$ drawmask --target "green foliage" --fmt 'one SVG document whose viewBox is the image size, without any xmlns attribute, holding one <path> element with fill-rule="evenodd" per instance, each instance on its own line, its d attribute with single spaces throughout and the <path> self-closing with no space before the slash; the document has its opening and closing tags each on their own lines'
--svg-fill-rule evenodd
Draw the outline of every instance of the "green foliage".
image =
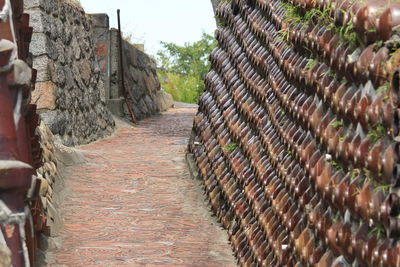
<svg viewBox="0 0 400 267">
<path fill-rule="evenodd" d="M 356 32 L 355 32 L 352 20 L 350 20 L 350 22 L 343 26 L 338 27 L 334 27 L 335 31 L 338 32 L 341 39 L 346 45 L 351 47 L 355 47 L 362 42 Z"/>
<path fill-rule="evenodd" d="M 335 71 L 331 69 L 330 69 L 327 74 L 329 77 L 335 77 L 336 75 Z"/>
<path fill-rule="evenodd" d="M 218 28 L 222 28 L 227 27 L 227 23 L 223 20 L 222 19 L 218 19 L 217 22 L 217 24 Z"/>
<path fill-rule="evenodd" d="M 281 6 L 286 10 L 284 17 L 285 21 L 290 23 L 293 22 L 300 22 L 302 19 L 296 7 L 295 6 L 288 3 L 281 2 Z"/>
<path fill-rule="evenodd" d="M 390 183 L 389 185 L 381 185 L 375 188 L 374 187 L 374 192 L 377 192 L 381 191 L 385 194 L 389 193 L 389 191 L 391 187 Z"/>
<path fill-rule="evenodd" d="M 387 82 L 381 86 L 376 89 L 378 90 L 376 90 L 379 95 L 383 95 L 383 101 L 386 102 L 389 98 L 389 94 L 390 84 L 391 83 Z"/>
<path fill-rule="evenodd" d="M 337 222 L 340 221 L 341 216 L 340 212 L 337 212 L 332 220 L 333 222 Z"/>
<path fill-rule="evenodd" d="M 307 65 L 305 67 L 306 70 L 310 70 L 315 67 L 318 63 L 317 59 L 313 59 L 309 58 L 311 59 L 307 59 Z"/>
<path fill-rule="evenodd" d="M 374 125 L 376 126 L 371 127 L 367 135 L 370 139 L 372 143 L 374 143 L 380 139 L 380 138 L 384 136 L 385 132 L 385 128 L 383 126 L 379 125 Z"/>
<path fill-rule="evenodd" d="M 228 144 L 223 147 L 223 150 L 228 152 L 230 153 L 234 151 L 238 146 L 236 143 L 232 142 Z"/>
<path fill-rule="evenodd" d="M 342 168 L 338 162 L 332 160 L 332 166 L 335 171 L 338 171 L 342 169 Z"/>
<path fill-rule="evenodd" d="M 368 236 L 370 238 L 373 236 L 371 235 L 376 235 L 378 240 L 379 238 L 380 240 L 380 238 L 385 236 L 385 229 L 381 226 L 377 226 L 373 228 L 369 231 Z"/>
<path fill-rule="evenodd" d="M 182 47 L 173 43 L 161 42 L 163 49 L 157 52 L 157 61 L 159 69 L 159 73 L 162 86 L 166 92 L 171 93 L 175 100 L 183 102 L 196 103 L 198 98 L 204 90 L 204 78 L 210 67 L 208 56 L 216 45 L 216 40 L 209 34 L 203 33 L 202 39 L 193 43 L 185 43 Z"/>
<path fill-rule="evenodd" d="M 356 32 L 355 32 L 352 20 L 349 21 L 346 25 L 340 26 L 336 25 L 333 19 L 330 15 L 331 11 L 331 7 L 326 8 L 323 10 L 313 8 L 313 9 L 308 10 L 303 16 L 300 12 L 295 6 L 289 3 L 282 3 L 281 6 L 286 10 L 284 19 L 288 23 L 300 23 L 304 25 L 312 24 L 317 25 L 329 25 L 327 29 L 332 29 L 337 32 L 343 42 L 348 46 L 355 47 L 362 43 L 362 42 Z M 347 11 L 341 10 L 343 12 Z"/>
<path fill-rule="evenodd" d="M 362 173 L 362 170 L 358 168 L 355 168 L 351 170 L 350 172 L 351 178 L 350 176 L 351 180 L 352 181 Z"/>
<path fill-rule="evenodd" d="M 204 81 L 193 75 L 184 75 L 172 72 L 165 71 L 161 70 L 158 70 L 158 74 L 160 78 L 160 82 L 162 87 L 167 93 L 171 94 L 174 100 L 179 102 L 192 103 L 197 103 L 198 98 L 199 96 L 199 92 L 202 92 L 204 89 Z"/>
<path fill-rule="evenodd" d="M 389 86 L 390 86 L 389 82 L 388 82 L 383 85 L 377 88 L 377 90 L 376 90 L 378 94 L 384 94 L 389 90 Z"/>
<path fill-rule="evenodd" d="M 330 16 L 331 7 L 327 8 L 326 8 L 323 10 L 313 8 L 308 11 L 304 14 L 303 20 L 308 23 L 312 21 L 314 21 L 318 24 L 330 24 L 332 20 Z"/>
<path fill-rule="evenodd" d="M 337 128 L 343 125 L 344 124 L 340 121 L 335 121 L 331 123 L 331 127 L 332 126 L 335 128 Z"/>
<path fill-rule="evenodd" d="M 289 30 L 287 29 L 282 29 L 277 32 L 278 34 L 277 38 L 276 36 L 276 41 L 287 41 L 288 43 L 289 39 Z"/>
</svg>

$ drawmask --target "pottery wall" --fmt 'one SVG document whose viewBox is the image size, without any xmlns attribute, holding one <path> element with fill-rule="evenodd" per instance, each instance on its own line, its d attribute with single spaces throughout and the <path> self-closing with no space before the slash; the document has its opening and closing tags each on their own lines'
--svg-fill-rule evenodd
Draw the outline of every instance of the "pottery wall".
<svg viewBox="0 0 400 267">
<path fill-rule="evenodd" d="M 399 78 L 398 72 L 400 47 L 397 33 L 399 4 L 388 1 L 305 1 L 234 0 L 222 2 L 215 13 L 221 22 L 216 34 L 219 45 L 211 54 L 212 68 L 206 78 L 206 89 L 200 100 L 200 109 L 194 121 L 194 137 L 188 146 L 194 157 L 213 209 L 225 228 L 229 229 L 231 244 L 241 266 L 276 266 L 398 266 L 400 261 L 399 156 Z M 378 13 L 376 5 L 383 7 Z"/>
<path fill-rule="evenodd" d="M 215 12 L 217 8 L 221 1 L 222 0 L 211 0 L 212 5 L 214 12 Z"/>
<path fill-rule="evenodd" d="M 36 182 L 37 170 L 42 164 L 42 153 L 39 142 L 40 137 L 36 130 L 40 117 L 36 114 L 36 106 L 30 103 L 31 92 L 35 81 L 35 73 L 31 68 L 31 59 L 29 55 L 29 45 L 33 31 L 29 26 L 29 16 L 23 13 L 23 0 L 16 0 L 11 2 L 0 0 L 0 8 L 1 12 L 0 21 L 0 230 L 0 266 L 29 266 L 35 262 L 37 247 L 37 240 L 42 230 L 40 223 L 44 220 L 39 216 L 43 215 L 40 206 L 36 205 L 40 199 Z"/>
</svg>

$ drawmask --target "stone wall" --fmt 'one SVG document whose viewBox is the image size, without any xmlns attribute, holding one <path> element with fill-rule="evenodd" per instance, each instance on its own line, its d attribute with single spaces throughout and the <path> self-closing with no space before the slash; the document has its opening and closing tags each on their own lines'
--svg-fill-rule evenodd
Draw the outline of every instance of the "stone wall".
<svg viewBox="0 0 400 267">
<path fill-rule="evenodd" d="M 172 97 L 161 89 L 159 80 L 157 76 L 155 61 L 134 45 L 123 39 L 123 56 L 125 85 L 128 95 L 128 99 L 137 121 L 165 110 L 173 106 Z M 106 101 L 109 108 L 113 113 L 119 116 L 130 117 L 128 109 L 125 102 L 122 86 L 119 50 L 119 37 L 118 30 L 114 29 L 109 30 L 109 17 L 105 14 L 92 14 L 90 16 L 93 22 L 93 38 L 96 43 L 96 51 L 97 59 L 99 63 L 101 76 L 104 84 Z"/>
<path fill-rule="evenodd" d="M 173 103 L 172 101 L 164 105 L 159 101 L 165 101 L 172 100 L 172 98 L 168 98 L 169 95 L 162 91 L 156 70 L 156 62 L 147 55 L 128 42 L 123 39 L 123 55 L 125 83 L 125 87 L 128 93 L 128 97 L 131 103 L 134 114 L 137 119 L 140 120 L 165 110 L 171 107 Z M 113 49 L 119 47 L 114 45 L 117 35 L 117 31 L 113 30 L 111 32 Z M 118 88 L 118 82 L 112 79 L 111 90 Z M 115 71 L 120 70 L 114 68 L 111 74 L 112 77 L 119 77 Z M 125 115 L 129 116 L 127 109 L 124 109 Z"/>
<path fill-rule="evenodd" d="M 53 134 L 43 121 L 42 121 L 37 129 L 37 133 L 40 137 L 40 141 L 42 152 L 42 166 L 37 171 L 37 177 L 35 182 L 38 187 L 37 194 L 37 199 L 39 200 L 42 210 L 41 214 L 33 213 L 33 217 L 42 216 L 42 224 L 40 228 L 41 232 L 38 238 L 37 265 L 40 266 L 44 266 L 53 260 L 50 259 L 50 252 L 56 248 L 56 241 L 62 225 L 60 204 L 62 203 L 61 198 L 64 187 L 64 182 L 62 174 L 62 170 L 59 165 L 56 154 L 56 148 Z"/>
<path fill-rule="evenodd" d="M 55 0 L 25 0 L 25 11 L 30 14 L 30 25 L 34 28 L 30 52 L 34 55 L 33 67 L 37 69 L 37 78 L 36 89 L 33 94 L 32 101 L 37 105 L 42 119 L 54 134 L 58 136 L 63 144 L 70 146 L 88 143 L 110 134 L 114 127 L 114 121 L 101 96 L 104 92 L 103 79 L 101 79 L 99 66 L 96 60 L 94 46 L 91 33 L 92 29 L 91 21 L 82 8 L 73 1 Z"/>
<path fill-rule="evenodd" d="M 96 59 L 98 63 L 100 73 L 100 77 L 103 83 L 104 89 L 102 90 L 101 97 L 103 101 L 110 98 L 110 68 L 111 64 L 109 60 L 110 48 L 110 39 L 109 18 L 107 14 L 91 14 L 87 16 L 89 16 L 91 20 L 92 24 L 92 38 L 95 45 L 95 49 Z"/>
<path fill-rule="evenodd" d="M 40 207 L 40 210 L 35 209 L 32 213 L 33 220 L 35 224 L 35 228 L 38 232 L 36 258 L 36 266 L 52 266 L 57 261 L 52 254 L 61 247 L 62 239 L 60 235 L 60 231 L 63 227 L 62 218 L 62 205 L 64 202 L 64 198 L 68 195 L 68 191 L 65 185 L 66 172 L 66 168 L 72 166 L 84 163 L 86 161 L 83 155 L 75 149 L 67 147 L 57 142 L 53 134 L 43 121 L 42 121 L 36 130 L 36 134 L 40 137 L 40 143 L 42 154 L 41 167 L 37 169 L 37 177 L 35 180 L 33 200 L 37 202 L 36 207 Z"/>
</svg>

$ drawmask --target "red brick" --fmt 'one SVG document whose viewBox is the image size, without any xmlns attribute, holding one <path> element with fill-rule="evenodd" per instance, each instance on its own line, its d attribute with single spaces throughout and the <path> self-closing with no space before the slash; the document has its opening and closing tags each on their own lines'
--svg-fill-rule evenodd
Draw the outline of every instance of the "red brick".
<svg viewBox="0 0 400 267">
<path fill-rule="evenodd" d="M 225 232 L 212 217 L 205 203 L 200 183 L 191 179 L 184 161 L 184 155 L 187 141 L 192 125 L 195 109 L 174 109 L 160 116 L 145 120 L 133 127 L 127 126 L 120 127 L 113 137 L 82 147 L 88 159 L 88 163 L 68 170 L 68 185 L 70 192 L 65 207 L 65 225 L 63 247 L 56 255 L 58 264 L 71 266 L 236 266 Z"/>
</svg>

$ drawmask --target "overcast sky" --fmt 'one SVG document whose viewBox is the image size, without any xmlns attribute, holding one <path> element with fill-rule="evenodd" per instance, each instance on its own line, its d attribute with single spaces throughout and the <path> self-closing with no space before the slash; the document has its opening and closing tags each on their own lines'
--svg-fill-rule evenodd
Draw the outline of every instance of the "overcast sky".
<svg viewBox="0 0 400 267">
<path fill-rule="evenodd" d="M 200 39 L 203 31 L 213 35 L 216 26 L 210 0 L 110 0 L 79 0 L 87 13 L 107 13 L 110 18 L 110 22 L 111 26 L 117 27 L 117 19 L 116 10 L 121 8 L 121 22 L 123 32 L 132 33 L 134 43 L 144 43 L 146 52 L 154 55 L 160 48 L 159 41 L 171 42 L 182 45 L 186 42 L 193 42 Z"/>
</svg>

